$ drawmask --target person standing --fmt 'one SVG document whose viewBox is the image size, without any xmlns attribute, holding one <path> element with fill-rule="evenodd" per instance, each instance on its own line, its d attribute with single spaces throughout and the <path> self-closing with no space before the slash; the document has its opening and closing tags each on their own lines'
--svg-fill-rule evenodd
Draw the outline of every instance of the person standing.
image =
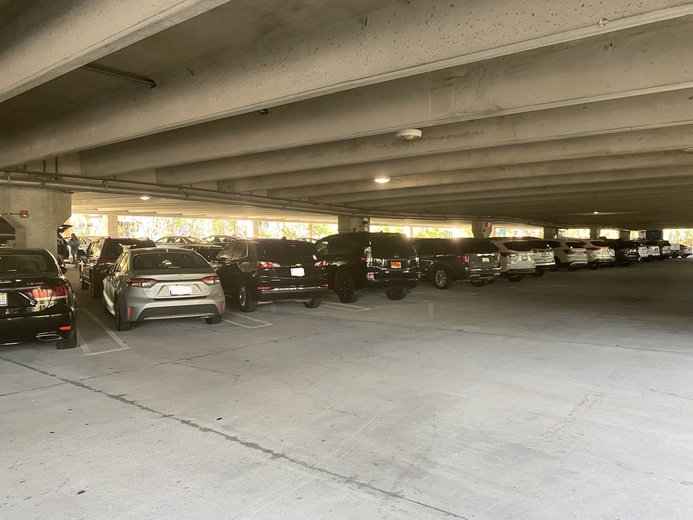
<svg viewBox="0 0 693 520">
<path fill-rule="evenodd" d="M 76 237 L 75 233 L 72 233 L 70 239 L 66 242 L 69 247 L 72 258 L 72 264 L 77 265 L 78 256 L 79 248 L 80 243 L 78 238 Z"/>
<path fill-rule="evenodd" d="M 69 254 L 68 249 L 67 243 L 64 237 L 63 237 L 58 230 L 57 235 L 57 252 L 60 265 L 63 265 Z"/>
</svg>

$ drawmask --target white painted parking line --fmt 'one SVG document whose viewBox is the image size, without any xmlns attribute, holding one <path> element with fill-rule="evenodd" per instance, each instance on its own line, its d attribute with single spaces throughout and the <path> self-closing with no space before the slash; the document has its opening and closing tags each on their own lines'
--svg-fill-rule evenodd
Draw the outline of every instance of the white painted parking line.
<svg viewBox="0 0 693 520">
<path fill-rule="evenodd" d="M 369 311 L 373 308 L 366 307 L 362 307 L 350 304 L 346 304 L 331 302 L 327 303 L 323 302 L 321 306 L 323 307 L 327 307 L 346 311 L 351 312 L 358 312 Z"/>
<path fill-rule="evenodd" d="M 431 302 L 431 300 L 412 297 L 407 296 L 402 300 L 403 302 L 418 303 L 427 303 Z"/>
<path fill-rule="evenodd" d="M 92 352 L 87 343 L 84 339 L 79 332 L 77 332 L 77 336 L 78 344 L 80 348 L 85 355 L 88 355 L 92 353 Z"/>
<path fill-rule="evenodd" d="M 230 312 L 226 313 L 234 316 L 257 323 L 257 325 L 250 325 L 241 323 L 227 319 L 223 319 L 223 321 L 243 328 L 250 329 L 262 328 L 264 327 L 273 326 L 273 324 L 262 320 L 257 319 L 241 314 Z"/>
<path fill-rule="evenodd" d="M 130 347 L 116 334 L 112 331 L 100 320 L 92 313 L 84 308 L 80 310 L 88 316 L 108 334 L 121 348 L 98 352 L 86 355 L 92 355 L 115 351 L 120 350 L 130 349 Z"/>
</svg>

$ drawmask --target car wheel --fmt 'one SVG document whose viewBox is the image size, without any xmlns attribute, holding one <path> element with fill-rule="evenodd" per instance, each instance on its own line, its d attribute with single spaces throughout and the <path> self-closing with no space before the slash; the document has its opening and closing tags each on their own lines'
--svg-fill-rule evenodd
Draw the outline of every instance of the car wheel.
<svg viewBox="0 0 693 520">
<path fill-rule="evenodd" d="M 255 311 L 257 306 L 257 302 L 253 301 L 251 297 L 250 290 L 246 282 L 242 282 L 239 288 L 238 297 L 238 301 L 239 309 L 243 312 L 251 312 Z"/>
<path fill-rule="evenodd" d="M 313 298 L 303 302 L 304 306 L 308 308 L 316 308 L 320 306 L 322 302 L 322 298 Z"/>
<path fill-rule="evenodd" d="M 560 267 L 562 265 L 560 259 L 556 258 L 555 259 L 555 265 L 549 268 L 552 271 L 557 271 Z"/>
<path fill-rule="evenodd" d="M 219 324 L 222 320 L 222 316 L 221 314 L 211 317 L 205 318 L 206 323 L 209 324 Z"/>
<path fill-rule="evenodd" d="M 131 330 L 132 323 L 124 319 L 121 314 L 119 304 L 116 300 L 114 303 L 115 318 L 116 324 L 116 329 L 119 331 L 127 331 Z"/>
<path fill-rule="evenodd" d="M 589 269 L 594 270 L 600 269 L 599 268 L 599 264 L 595 263 L 588 265 Z"/>
<path fill-rule="evenodd" d="M 386 295 L 388 299 L 393 300 L 401 300 L 405 298 L 406 294 L 405 290 L 400 288 L 392 288 L 386 290 Z"/>
<path fill-rule="evenodd" d="M 540 277 L 544 275 L 545 273 L 545 269 L 536 269 L 534 273 L 532 273 L 532 276 L 536 277 Z"/>
<path fill-rule="evenodd" d="M 483 287 L 488 282 L 485 280 L 475 280 L 470 282 L 474 287 Z M 488 283 L 493 283 L 493 281 L 489 281 Z"/>
<path fill-rule="evenodd" d="M 568 268 L 568 270 L 573 271 L 578 271 L 580 269 L 580 265 L 569 265 Z"/>
<path fill-rule="evenodd" d="M 443 267 L 439 267 L 434 271 L 433 276 L 433 282 L 435 287 L 439 289 L 445 289 L 449 288 L 452 282 L 450 275 L 449 269 Z"/>
<path fill-rule="evenodd" d="M 510 282 L 519 282 L 521 281 L 523 277 L 520 275 L 511 275 L 507 277 Z"/>
<path fill-rule="evenodd" d="M 93 278 L 92 276 L 90 279 L 90 295 L 92 299 L 97 299 L 101 297 L 101 292 L 102 290 L 98 285 Z"/>
<path fill-rule="evenodd" d="M 72 349 L 77 347 L 77 337 L 76 330 L 72 332 L 70 337 L 66 339 L 60 340 L 56 342 L 56 349 Z"/>
<path fill-rule="evenodd" d="M 357 295 L 355 291 L 355 286 L 352 274 L 348 269 L 341 269 L 337 271 L 335 278 L 335 291 L 337 294 L 340 301 L 344 303 L 354 303 L 357 299 Z"/>
</svg>

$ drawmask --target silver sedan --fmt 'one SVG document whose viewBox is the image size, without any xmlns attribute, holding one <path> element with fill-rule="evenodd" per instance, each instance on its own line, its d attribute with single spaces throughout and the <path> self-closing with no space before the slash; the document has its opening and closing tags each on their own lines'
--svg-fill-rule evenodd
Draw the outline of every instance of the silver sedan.
<svg viewBox="0 0 693 520">
<path fill-rule="evenodd" d="M 220 323 L 225 306 L 225 299 L 218 276 L 205 259 L 196 252 L 173 248 L 151 248 L 129 249 L 120 256 L 109 272 L 103 283 L 103 295 L 105 310 L 115 316 L 117 330 L 122 331 L 130 330 L 132 323 L 149 320 L 190 317 L 202 317 L 210 324 Z"/>
</svg>

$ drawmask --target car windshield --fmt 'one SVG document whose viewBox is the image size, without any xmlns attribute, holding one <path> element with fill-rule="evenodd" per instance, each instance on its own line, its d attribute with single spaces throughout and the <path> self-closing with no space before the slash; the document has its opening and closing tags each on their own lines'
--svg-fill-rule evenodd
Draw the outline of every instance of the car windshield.
<svg viewBox="0 0 693 520">
<path fill-rule="evenodd" d="M 260 244 L 259 251 L 260 259 L 269 261 L 298 263 L 303 262 L 313 262 L 317 260 L 317 250 L 313 244 L 305 242 L 283 241 L 274 241 Z"/>
<path fill-rule="evenodd" d="M 186 243 L 191 244 L 202 244 L 205 243 L 201 240 L 195 237 L 183 237 L 183 241 Z"/>
<path fill-rule="evenodd" d="M 202 269 L 206 270 L 210 268 L 209 263 L 197 254 L 189 253 L 168 252 L 148 253 L 138 254 L 133 257 L 132 264 L 134 270 L 163 270 L 196 269 Z"/>
<path fill-rule="evenodd" d="M 50 274 L 57 275 L 58 273 L 55 262 L 46 254 L 37 251 L 35 252 L 0 252 L 0 275 L 15 275 Z"/>
<path fill-rule="evenodd" d="M 517 251 L 530 251 L 533 249 L 528 242 L 519 240 L 512 241 L 507 241 L 502 243 L 507 249 Z"/>
</svg>

